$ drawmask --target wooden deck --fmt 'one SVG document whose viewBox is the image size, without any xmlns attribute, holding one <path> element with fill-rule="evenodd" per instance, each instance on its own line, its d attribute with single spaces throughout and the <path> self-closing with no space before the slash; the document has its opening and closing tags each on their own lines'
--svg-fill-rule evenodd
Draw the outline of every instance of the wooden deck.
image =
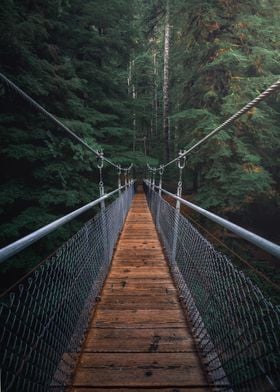
<svg viewBox="0 0 280 392">
<path fill-rule="evenodd" d="M 200 392 L 210 390 L 198 357 L 195 346 L 177 296 L 176 292 L 144 194 L 139 192 L 135 197 L 115 252 L 110 273 L 107 279 L 89 330 L 70 390 L 78 392 L 94 391 L 99 392 L 104 391 L 132 392 L 142 390 L 148 391 L 175 392 L 193 391 Z"/>
</svg>

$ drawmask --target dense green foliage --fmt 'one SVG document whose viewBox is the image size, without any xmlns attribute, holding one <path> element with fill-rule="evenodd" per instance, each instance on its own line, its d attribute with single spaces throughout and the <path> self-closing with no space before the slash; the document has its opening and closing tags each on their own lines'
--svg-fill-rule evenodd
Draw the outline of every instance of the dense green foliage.
<svg viewBox="0 0 280 392">
<path fill-rule="evenodd" d="M 0 37 L 1 71 L 48 110 L 55 115 L 94 148 L 102 147 L 112 160 L 126 166 L 132 162 L 144 164 L 143 152 L 132 153 L 133 138 L 132 123 L 132 98 L 127 92 L 128 65 L 131 51 L 135 45 L 133 27 L 134 3 L 128 0 L 93 0 L 82 1 L 76 0 L 28 1 L 4 0 L 0 14 Z M 1 244 L 5 245 L 98 196 L 98 174 L 94 155 L 63 133 L 10 90 L 1 86 L 0 95 L 1 117 L 0 127 L 1 135 L 1 165 L 4 169 L 0 202 L 1 214 Z M 72 232 L 71 226 L 67 226 L 51 241 L 45 241 L 44 252 L 32 252 L 20 261 L 20 267 L 27 269 L 36 261 L 36 254 L 45 255 Z M 117 185 L 116 171 L 107 166 L 104 175 L 106 191 Z"/>
<path fill-rule="evenodd" d="M 180 79 L 181 83 L 172 82 L 174 95 L 173 118 L 178 128 L 176 136 L 176 145 L 189 147 L 197 140 L 208 133 L 223 121 L 279 78 L 279 1 L 245 1 L 239 2 L 222 0 L 217 2 L 193 1 L 181 5 L 175 15 L 182 22 L 176 24 L 174 35 L 173 76 Z M 243 117 L 227 130 L 221 132 L 218 136 L 190 158 L 190 165 L 193 169 L 195 183 L 199 182 L 199 191 L 198 200 L 208 207 L 225 206 L 238 209 L 245 204 L 259 200 L 275 198 L 279 181 L 279 104 L 275 96 Z"/>
<path fill-rule="evenodd" d="M 179 148 L 188 148 L 208 133 L 279 78 L 279 4 L 278 0 L 264 1 L 232 1 L 228 0 L 212 1 L 173 0 L 170 4 L 172 21 L 170 100 L 172 113 L 170 119 L 174 144 L 172 153 L 176 154 Z M 280 144 L 278 135 L 279 113 L 278 99 L 276 95 L 244 116 L 228 129 L 223 131 L 212 141 L 207 144 L 189 158 L 188 167 L 192 170 L 193 182 L 188 186 L 193 188 L 195 192 L 199 190 L 197 198 L 205 207 L 230 207 L 237 210 L 247 204 L 265 199 L 276 200 L 279 187 L 279 152 Z M 147 39 L 146 51 L 135 59 L 139 62 L 142 58 L 144 66 L 140 69 L 141 77 L 146 74 L 146 86 L 152 86 L 147 90 L 139 90 L 138 100 L 148 99 L 152 102 L 151 92 L 155 79 L 159 90 L 157 96 L 161 95 L 163 30 L 165 21 L 164 17 L 166 1 L 151 1 L 143 17 Z M 152 60 L 153 53 L 157 53 L 159 73 L 153 74 Z M 161 117 L 161 100 L 159 99 L 159 122 Z M 146 125 L 146 134 L 148 137 L 150 124 Z"/>
<path fill-rule="evenodd" d="M 163 94 L 164 34 L 168 0 L 39 0 L 4 0 L 0 13 L 0 70 L 95 148 L 104 148 L 106 155 L 116 162 L 127 165 L 132 161 L 142 170 L 147 159 L 152 165 L 164 160 L 163 111 Z M 170 0 L 171 51 L 170 62 L 170 126 L 172 141 L 171 150 L 174 157 L 179 148 L 189 147 L 279 78 L 279 22 L 280 12 L 278 0 L 235 1 L 231 0 Z M 94 157 L 6 88 L 0 87 L 1 125 L 1 165 L 4 169 L 0 206 L 2 217 L 0 241 L 4 245 L 47 223 L 97 196 L 99 179 Z M 247 223 L 252 228 L 259 226 L 276 240 L 274 229 L 267 230 L 277 219 L 276 211 L 279 206 L 279 98 L 275 94 L 189 157 L 183 186 L 200 204 Z M 66 227 L 41 248 L 31 250 L 20 265 L 26 270 L 51 250 L 74 230 L 76 225 Z M 105 167 L 107 190 L 116 185 L 115 170 Z M 177 178 L 176 168 L 172 167 L 165 177 L 166 186 L 174 186 Z"/>
</svg>

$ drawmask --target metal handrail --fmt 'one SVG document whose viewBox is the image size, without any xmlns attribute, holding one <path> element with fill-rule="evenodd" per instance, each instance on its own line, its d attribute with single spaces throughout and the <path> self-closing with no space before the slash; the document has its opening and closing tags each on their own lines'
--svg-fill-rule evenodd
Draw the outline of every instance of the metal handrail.
<svg viewBox="0 0 280 392">
<path fill-rule="evenodd" d="M 240 237 L 246 240 L 264 250 L 275 257 L 280 258 L 280 246 L 268 240 L 235 224 L 229 221 L 190 202 L 160 187 L 155 185 L 154 188 L 162 190 L 160 191 L 171 197 L 195 211 L 206 217 L 216 223 L 224 227 L 230 231 L 236 234 Z M 145 180 L 146 185 L 150 185 L 149 181 Z"/>
<path fill-rule="evenodd" d="M 109 193 L 87 204 L 48 224 L 35 231 L 12 243 L 0 249 L 0 263 L 15 255 L 24 249 L 28 247 L 42 238 L 51 233 L 60 227 L 76 218 L 93 207 L 99 204 L 124 188 L 132 186 L 134 184 L 135 180 L 128 185 L 124 185 Z"/>
</svg>

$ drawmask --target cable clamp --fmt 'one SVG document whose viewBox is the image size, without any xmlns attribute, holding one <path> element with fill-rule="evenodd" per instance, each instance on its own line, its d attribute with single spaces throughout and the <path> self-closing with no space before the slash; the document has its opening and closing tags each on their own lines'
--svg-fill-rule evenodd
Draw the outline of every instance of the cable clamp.
<svg viewBox="0 0 280 392">
<path fill-rule="evenodd" d="M 97 158 L 98 164 L 97 162 L 97 167 L 100 169 L 102 169 L 104 165 L 104 157 L 103 150 L 99 150 L 101 151 L 98 151 L 98 155 L 99 154 Z"/>
<path fill-rule="evenodd" d="M 185 150 L 180 150 L 179 153 L 178 164 L 178 168 L 181 170 L 185 168 L 186 162 L 186 156 L 183 154 L 187 151 Z"/>
<path fill-rule="evenodd" d="M 160 176 L 162 176 L 164 172 L 164 165 L 160 165 L 159 172 Z"/>
</svg>

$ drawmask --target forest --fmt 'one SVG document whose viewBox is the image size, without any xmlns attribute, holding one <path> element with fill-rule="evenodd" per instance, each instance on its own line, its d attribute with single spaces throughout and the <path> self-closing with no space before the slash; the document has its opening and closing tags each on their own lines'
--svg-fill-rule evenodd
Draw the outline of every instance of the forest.
<svg viewBox="0 0 280 392">
<path fill-rule="evenodd" d="M 280 0 L 21 0 L 2 0 L 0 15 L 0 71 L 67 126 L 72 129 L 93 148 L 104 152 L 114 163 L 124 166 L 134 163 L 134 176 L 140 180 L 146 175 L 146 164 L 156 166 L 177 156 L 179 150 L 190 147 L 277 80 L 280 74 Z M 0 243 L 4 246 L 94 199 L 99 195 L 98 185 L 99 179 L 96 158 L 22 100 L 17 94 L 0 84 L 2 189 L 0 198 L 1 220 Z M 183 177 L 183 195 L 198 204 L 275 242 L 279 242 L 280 181 L 279 94 L 274 94 L 188 157 Z M 79 228 L 82 222 L 75 221 L 25 251 L 23 255 L 1 265 L 1 285 L 3 290 L 33 268 Z M 247 247 L 209 223 L 191 214 L 192 218 L 241 256 L 236 262 L 241 269 L 243 259 L 277 285 L 280 281 L 279 269 L 273 259 L 263 253 Z M 178 169 L 173 165 L 164 173 L 164 186 L 175 193 L 178 179 Z M 107 192 L 117 186 L 116 170 L 106 165 L 104 171 L 104 184 Z M 268 287 L 268 295 L 277 295 Z M 255 278 L 258 283 L 262 279 L 256 274 Z"/>
</svg>

